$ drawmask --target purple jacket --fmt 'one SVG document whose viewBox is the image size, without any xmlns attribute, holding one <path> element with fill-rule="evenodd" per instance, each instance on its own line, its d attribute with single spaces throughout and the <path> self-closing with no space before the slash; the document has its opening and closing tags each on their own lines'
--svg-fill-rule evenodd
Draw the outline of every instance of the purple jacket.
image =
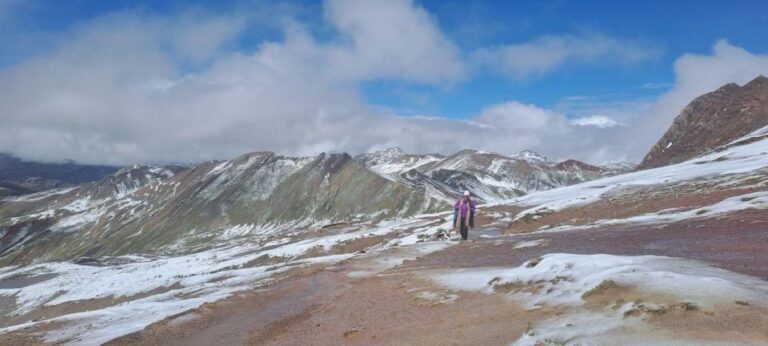
<svg viewBox="0 0 768 346">
<path fill-rule="evenodd" d="M 464 198 L 462 198 L 457 201 L 456 200 L 455 207 L 454 205 L 455 210 L 459 210 L 460 212 L 461 217 L 467 217 L 467 213 L 470 209 L 474 214 L 475 209 L 475 205 L 470 198 L 468 202 L 464 202 Z"/>
</svg>

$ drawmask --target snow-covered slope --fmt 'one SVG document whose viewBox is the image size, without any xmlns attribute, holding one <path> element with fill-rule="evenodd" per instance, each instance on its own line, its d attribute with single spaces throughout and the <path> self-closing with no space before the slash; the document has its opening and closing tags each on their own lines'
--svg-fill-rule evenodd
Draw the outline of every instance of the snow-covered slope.
<svg viewBox="0 0 768 346">
<path fill-rule="evenodd" d="M 575 160 L 569 160 L 558 164 L 528 149 L 510 158 L 499 154 L 472 150 L 463 150 L 446 157 L 438 155 L 415 155 L 407 154 L 397 147 L 382 151 L 361 155 L 355 158 L 372 170 L 392 180 L 423 187 L 436 191 L 438 198 L 444 196 L 449 199 L 461 194 L 464 190 L 468 190 L 481 199 L 487 201 L 494 201 L 594 179 L 620 172 L 589 165 Z"/>
<path fill-rule="evenodd" d="M 713 191 L 729 185 L 736 185 L 740 182 L 761 181 L 765 174 L 764 170 L 768 164 L 768 127 L 767 126 L 718 148 L 708 154 L 683 162 L 668 166 L 623 174 L 541 192 L 494 203 L 498 205 L 507 205 L 511 204 L 529 207 L 517 215 L 515 221 L 530 216 L 546 214 L 580 206 L 589 205 L 605 199 L 615 198 L 623 189 L 647 186 L 664 186 L 669 190 L 673 190 L 675 186 L 699 185 L 706 186 Z M 705 218 L 717 215 L 719 209 L 726 208 L 730 211 L 753 208 L 768 208 L 766 194 L 760 192 L 738 197 L 732 201 L 726 201 L 702 210 L 680 210 L 679 217 L 698 218 Z M 641 216 L 644 221 L 658 218 L 667 223 L 676 215 L 672 210 L 664 210 L 660 212 Z M 603 220 L 598 222 L 615 223 L 619 220 Z M 631 223 L 634 219 L 627 219 L 625 223 Z"/>
</svg>

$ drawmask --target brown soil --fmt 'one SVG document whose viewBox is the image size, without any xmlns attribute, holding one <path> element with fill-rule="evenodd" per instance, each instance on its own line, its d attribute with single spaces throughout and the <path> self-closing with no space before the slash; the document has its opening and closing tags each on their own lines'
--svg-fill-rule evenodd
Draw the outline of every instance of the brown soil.
<svg viewBox="0 0 768 346">
<path fill-rule="evenodd" d="M 644 317 L 646 321 L 665 334 L 677 338 L 684 338 L 694 342 L 707 343 L 713 343 L 717 342 L 728 343 L 737 340 L 745 344 L 762 345 L 768 344 L 768 309 L 758 307 L 733 304 L 732 306 L 720 307 L 714 310 L 690 310 L 677 306 L 662 314 L 654 314 Z"/>
<path fill-rule="evenodd" d="M 548 212 L 532 213 L 530 217 L 525 217 L 509 225 L 506 233 L 525 233 L 565 225 L 579 226 L 589 224 L 602 219 L 621 219 L 648 213 L 654 213 L 667 209 L 691 209 L 714 204 L 727 198 L 765 190 L 766 177 L 756 177 L 726 189 L 712 189 L 711 183 L 685 184 L 663 187 L 629 187 L 608 193 L 599 201 L 586 205 L 555 212 Z"/>
<path fill-rule="evenodd" d="M 314 307 L 299 315 L 276 324 L 265 333 L 254 335 L 248 344 L 257 345 L 326 345 L 337 344 L 430 345 L 467 344 L 504 345 L 517 339 L 525 331 L 528 321 L 541 318 L 543 311 L 528 312 L 498 296 L 489 296 L 473 293 L 461 293 L 459 298 L 453 303 L 439 303 L 418 297 L 418 292 L 438 292 L 443 291 L 407 272 L 398 273 L 367 279 L 346 290 L 331 304 Z"/>
<path fill-rule="evenodd" d="M 452 247 L 426 256 L 420 260 L 421 265 L 437 267 L 518 266 L 531 258 L 553 253 L 636 255 L 654 255 L 689 258 L 702 261 L 722 268 L 768 280 L 768 227 L 768 210 L 751 209 L 714 219 L 702 219 L 657 226 L 624 226 L 602 227 L 585 230 L 544 233 L 521 234 L 506 238 L 490 239 L 474 238 L 470 230 L 470 243 Z M 539 246 L 513 249 L 517 242 L 544 239 L 545 243 Z"/>
</svg>

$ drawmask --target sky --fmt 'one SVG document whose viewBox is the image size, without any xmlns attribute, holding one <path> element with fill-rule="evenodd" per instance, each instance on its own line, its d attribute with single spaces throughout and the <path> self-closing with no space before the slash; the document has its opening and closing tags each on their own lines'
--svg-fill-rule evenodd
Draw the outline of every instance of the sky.
<svg viewBox="0 0 768 346">
<path fill-rule="evenodd" d="M 187 163 L 230 158 L 252 151 L 270 151 L 296 156 L 343 152 L 355 154 L 398 146 L 408 152 L 450 154 L 466 147 L 509 155 L 528 149 L 557 160 L 573 158 L 597 164 L 619 161 L 639 162 L 686 104 L 696 97 L 728 83 L 744 84 L 760 74 L 768 75 L 768 5 L 767 1 L 482 1 L 340 0 L 314 1 L 55 1 L 0 0 L 0 150 L 30 160 L 122 165 L 137 163 Z"/>
</svg>

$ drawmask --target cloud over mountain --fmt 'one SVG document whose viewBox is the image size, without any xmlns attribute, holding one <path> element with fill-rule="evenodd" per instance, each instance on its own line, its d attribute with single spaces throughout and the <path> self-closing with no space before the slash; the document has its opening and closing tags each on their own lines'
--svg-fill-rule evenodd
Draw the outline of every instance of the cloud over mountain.
<svg viewBox="0 0 768 346">
<path fill-rule="evenodd" d="M 768 58 L 719 41 L 711 55 L 684 55 L 675 62 L 676 83 L 648 109 L 616 117 L 610 114 L 573 120 L 564 112 L 510 99 L 487 106 L 465 119 L 444 118 L 439 114 L 404 116 L 381 112 L 368 104 L 362 90 L 369 81 L 399 81 L 440 88 L 471 79 L 470 59 L 443 32 L 436 18 L 419 5 L 407 0 L 380 2 L 332 0 L 323 4 L 325 32 L 321 35 L 304 25 L 288 10 L 267 7 L 251 11 L 212 14 L 191 10 L 174 15 L 153 15 L 138 11 L 117 12 L 88 21 L 55 38 L 56 44 L 41 53 L 0 70 L 0 150 L 31 159 L 51 161 L 70 159 L 85 163 L 126 164 L 136 162 L 188 162 L 231 157 L 254 150 L 270 150 L 296 155 L 344 151 L 356 153 L 397 145 L 410 152 L 449 152 L 468 147 L 510 154 L 529 148 L 556 158 L 575 158 L 593 162 L 640 158 L 690 98 L 728 82 L 745 82 L 759 73 L 768 73 Z M 531 66 L 523 59 L 506 61 L 499 67 L 512 71 L 512 76 L 545 73 L 564 63 L 590 63 L 608 56 L 629 64 L 654 57 L 653 45 L 632 41 L 626 42 L 603 35 L 544 38 L 504 48 L 530 58 L 543 54 L 542 65 Z M 279 35 L 247 49 L 231 48 L 238 37 L 246 34 L 252 22 L 268 22 L 279 29 Z"/>
</svg>

